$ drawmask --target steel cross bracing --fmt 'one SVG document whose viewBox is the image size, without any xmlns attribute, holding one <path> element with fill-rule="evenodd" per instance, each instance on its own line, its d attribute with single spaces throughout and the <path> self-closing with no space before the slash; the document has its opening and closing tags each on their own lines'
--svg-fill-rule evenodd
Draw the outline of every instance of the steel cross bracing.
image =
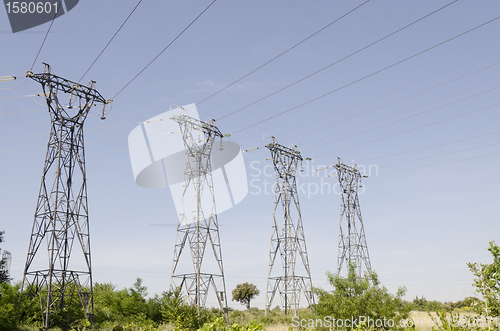
<svg viewBox="0 0 500 331">
<path fill-rule="evenodd" d="M 362 175 L 356 166 L 352 167 L 343 164 L 339 157 L 338 162 L 334 167 L 337 169 L 337 174 L 339 179 L 341 192 L 341 207 L 339 229 L 338 259 L 337 264 L 337 274 L 340 274 L 344 261 L 348 269 L 350 262 L 355 266 L 359 277 L 362 277 L 362 264 L 367 272 L 372 272 L 368 251 L 364 229 L 359 203 L 357 190 L 361 183 L 361 177 L 367 177 Z"/>
<path fill-rule="evenodd" d="M 27 73 L 27 77 L 39 82 L 42 86 L 51 119 L 51 129 L 34 219 L 29 247 L 24 271 L 23 286 L 33 298 L 38 297 L 41 307 L 44 327 L 49 328 L 55 315 L 64 310 L 66 299 L 74 299 L 80 301 L 88 320 L 93 322 L 94 312 L 92 275 L 85 161 L 83 128 L 84 122 L 91 108 L 99 103 L 104 105 L 112 101 L 107 101 L 94 88 L 95 82 L 91 81 L 86 87 L 52 74 L 49 64 L 45 64 L 45 71 L 41 74 Z M 78 266 L 69 262 L 72 253 L 78 254 L 72 261 L 78 260 Z M 42 241 L 46 243 L 48 258 L 44 257 L 47 252 L 41 251 Z M 70 101 L 66 107 L 61 103 L 63 98 Z M 77 252 L 72 251 L 76 240 Z M 76 291 L 77 298 L 72 297 Z"/>
<path fill-rule="evenodd" d="M 217 127 L 210 123 L 203 122 L 182 114 L 171 118 L 179 124 L 185 148 L 185 160 L 183 192 L 181 201 L 182 211 L 179 216 L 172 272 L 172 288 L 184 290 L 187 294 L 190 304 L 200 307 L 205 307 L 210 287 L 212 287 L 215 292 L 220 308 L 225 311 L 227 304 L 226 291 L 218 224 L 214 188 L 212 174 L 211 153 L 215 139 L 224 137 Z M 193 267 L 193 273 L 180 273 L 177 269 L 180 258 L 187 243 L 190 250 Z M 203 260 L 207 244 L 214 255 L 217 266 L 217 271 L 213 273 L 203 272 Z M 186 195 L 188 191 L 194 193 L 194 205 L 186 206 Z M 211 201 L 202 201 L 202 197 Z"/>
<path fill-rule="evenodd" d="M 269 267 L 266 298 L 266 315 L 270 308 L 277 292 L 280 296 L 282 306 L 286 315 L 290 309 L 296 316 L 301 294 L 303 293 L 309 305 L 315 304 L 312 292 L 312 283 L 299 202 L 297 191 L 296 176 L 298 164 L 303 160 L 298 150 L 283 146 L 277 143 L 276 139 L 272 136 L 272 143 L 265 146 L 270 150 L 275 171 L 276 181 L 271 242 Z M 281 256 L 283 273 L 273 277 L 273 268 L 277 255 Z M 299 255 L 304 268 L 303 269 L 304 274 L 297 274 L 296 267 L 297 254 Z M 278 217 L 277 212 L 281 205 L 283 212 L 283 224 L 281 229 L 278 225 Z"/>
</svg>

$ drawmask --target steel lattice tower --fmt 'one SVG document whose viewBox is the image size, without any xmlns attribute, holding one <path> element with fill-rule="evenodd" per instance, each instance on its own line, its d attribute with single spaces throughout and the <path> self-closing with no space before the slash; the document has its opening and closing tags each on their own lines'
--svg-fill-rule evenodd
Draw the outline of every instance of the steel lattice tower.
<svg viewBox="0 0 500 331">
<path fill-rule="evenodd" d="M 183 212 L 179 216 L 173 262 L 171 287 L 175 289 L 179 288 L 187 293 L 190 303 L 200 308 L 205 307 L 210 287 L 211 286 L 215 292 L 220 307 L 224 312 L 227 305 L 226 291 L 216 207 L 215 195 L 212 175 L 211 154 L 215 138 L 223 136 L 217 127 L 212 124 L 213 120 L 207 123 L 182 114 L 171 118 L 179 124 L 185 148 L 184 182 L 181 203 Z M 177 269 L 180 258 L 187 243 L 190 250 L 194 269 L 192 273 L 179 273 Z M 203 260 L 207 244 L 210 246 L 215 258 L 217 266 L 217 271 L 213 273 L 203 272 Z M 194 205 L 187 206 L 186 195 L 194 192 Z"/>
<path fill-rule="evenodd" d="M 358 277 L 362 277 L 362 263 L 368 272 L 372 272 L 368 251 L 364 229 L 359 203 L 357 190 L 361 183 L 361 177 L 368 177 L 362 176 L 356 166 L 352 167 L 343 164 L 340 158 L 338 158 L 338 163 L 334 166 L 337 170 L 337 174 L 339 179 L 341 192 L 341 207 L 339 229 L 339 239 L 337 269 L 337 274 L 340 274 L 344 260 L 348 266 L 351 262 L 357 267 Z M 343 230 L 343 223 L 345 223 L 345 227 Z"/>
<path fill-rule="evenodd" d="M 37 295 L 41 305 L 44 327 L 49 328 L 55 313 L 64 309 L 66 299 L 76 292 L 88 319 L 93 322 L 94 310 L 87 194 L 83 128 L 84 122 L 91 108 L 99 103 L 104 105 L 112 101 L 106 101 L 94 88 L 95 82 L 91 81 L 86 87 L 53 74 L 49 65 L 45 63 L 45 71 L 41 74 L 34 74 L 28 71 L 26 76 L 42 84 L 51 120 L 51 129 L 34 219 L 23 279 L 23 285 L 35 299 Z M 81 265 L 69 264 L 75 239 L 77 247 L 81 249 L 81 255 L 76 257 Z M 42 256 L 46 253 L 40 250 L 43 241 L 47 243 L 48 261 Z M 66 100 L 69 94 L 69 103 L 67 107 L 62 106 L 62 98 Z M 46 268 L 41 266 L 46 263 Z"/>
<path fill-rule="evenodd" d="M 2 254 L 2 260 L 6 261 L 5 262 L 4 269 L 7 273 L 9 276 L 10 274 L 10 269 L 12 260 L 12 256 L 10 252 L 5 250 L 4 250 Z"/>
<path fill-rule="evenodd" d="M 315 304 L 312 292 L 312 284 L 299 202 L 297 190 L 296 175 L 298 164 L 303 160 L 298 150 L 286 147 L 277 143 L 276 139 L 272 136 L 272 143 L 265 146 L 270 150 L 275 171 L 276 177 L 275 193 L 269 267 L 266 298 L 266 315 L 270 308 L 277 291 L 280 296 L 282 305 L 286 315 L 291 308 L 296 316 L 302 291 L 309 305 Z M 283 274 L 276 276 L 271 276 L 277 255 L 281 256 Z M 297 254 L 299 255 L 303 264 L 305 275 L 296 275 L 296 264 Z M 278 219 L 277 212 L 281 205 L 283 212 L 284 223 L 280 229 L 278 225 Z"/>
</svg>

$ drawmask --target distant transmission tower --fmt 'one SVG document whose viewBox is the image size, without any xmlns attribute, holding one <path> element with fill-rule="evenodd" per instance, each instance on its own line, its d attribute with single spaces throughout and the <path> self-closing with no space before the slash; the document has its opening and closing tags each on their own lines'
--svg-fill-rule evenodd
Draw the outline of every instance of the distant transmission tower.
<svg viewBox="0 0 500 331">
<path fill-rule="evenodd" d="M 94 88 L 95 82 L 91 81 L 86 87 L 53 74 L 49 65 L 45 63 L 45 71 L 41 74 L 34 74 L 28 71 L 26 76 L 42 84 L 51 120 L 51 129 L 38 199 L 24 273 L 23 288 L 27 288 L 33 297 L 37 296 L 41 305 L 44 327 L 49 328 L 55 314 L 64 309 L 66 299 L 76 292 L 89 321 L 93 322 L 94 313 L 87 194 L 83 128 L 84 122 L 90 110 L 98 103 L 103 104 L 103 117 L 105 104 L 111 102 L 104 99 Z M 74 256 L 70 265 L 70 258 L 75 240 L 77 248 L 81 248 L 81 255 Z M 43 241 L 47 242 L 48 262 L 45 253 L 40 248 Z M 66 107 L 61 103 L 64 96 L 67 101 L 69 94 L 69 102 Z"/>
<path fill-rule="evenodd" d="M 367 177 L 362 175 L 356 166 L 352 167 L 343 164 L 339 157 L 338 162 L 334 167 L 337 169 L 341 192 L 341 204 L 339 241 L 338 250 L 337 274 L 340 274 L 344 261 L 345 261 L 348 268 L 349 263 L 353 263 L 357 269 L 358 276 L 362 277 L 362 265 L 365 265 L 366 271 L 371 272 L 371 267 L 361 213 L 359 203 L 357 190 L 361 183 L 361 177 Z"/>
<path fill-rule="evenodd" d="M 6 270 L 7 275 L 10 275 L 10 270 L 11 266 L 12 256 L 10 252 L 5 250 L 4 249 L 2 256 L 2 260 L 5 261 L 4 268 L 5 272 Z"/>
<path fill-rule="evenodd" d="M 299 202 L 297 190 L 296 175 L 298 164 L 303 160 L 298 150 L 286 147 L 277 143 L 276 139 L 272 136 L 272 143 L 265 146 L 270 150 L 276 176 L 276 181 L 270 254 L 269 268 L 266 299 L 266 314 L 271 308 L 272 303 L 277 291 L 286 315 L 290 309 L 296 315 L 302 291 L 309 305 L 315 304 L 312 292 L 312 284 Z M 278 276 L 271 276 L 277 255 L 281 256 L 283 273 Z M 297 253 L 300 257 L 304 268 L 302 275 L 296 273 L 296 267 Z M 279 228 L 277 212 L 281 205 L 283 212 L 283 226 Z"/>
<path fill-rule="evenodd" d="M 174 253 L 172 276 L 172 287 L 184 290 L 187 294 L 190 303 L 198 307 L 205 307 L 210 285 L 215 292 L 220 307 L 223 311 L 227 306 L 226 291 L 216 207 L 215 195 L 212 175 L 211 154 L 215 138 L 223 136 L 217 127 L 213 125 L 213 120 L 208 123 L 190 117 L 184 114 L 171 118 L 179 124 L 185 148 L 185 155 L 184 182 L 181 203 L 183 212 L 179 215 L 176 243 Z M 177 269 L 180 258 L 187 243 L 190 250 L 193 267 L 193 273 L 180 273 Z M 203 272 L 202 265 L 207 244 L 213 253 L 217 264 L 216 271 L 212 273 Z"/>
</svg>

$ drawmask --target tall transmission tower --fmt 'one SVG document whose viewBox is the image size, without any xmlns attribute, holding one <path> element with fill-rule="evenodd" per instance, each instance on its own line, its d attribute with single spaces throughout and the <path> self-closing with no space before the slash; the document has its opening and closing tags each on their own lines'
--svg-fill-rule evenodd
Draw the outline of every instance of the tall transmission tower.
<svg viewBox="0 0 500 331">
<path fill-rule="evenodd" d="M 44 72 L 40 74 L 27 73 L 27 77 L 39 82 L 42 86 L 51 119 L 51 129 L 44 166 L 23 278 L 23 285 L 35 299 L 37 295 L 41 306 L 44 328 L 50 327 L 55 314 L 64 309 L 66 299 L 76 292 L 89 321 L 93 322 L 94 313 L 92 276 L 85 162 L 83 126 L 89 112 L 97 103 L 102 104 L 104 118 L 104 106 L 112 101 L 103 98 L 99 92 L 95 90 L 93 80 L 86 87 L 53 74 L 49 65 L 45 64 Z M 81 255 L 72 256 L 75 239 L 77 248 L 81 249 Z M 44 251 L 40 250 L 43 241 L 47 244 L 48 262 Z M 62 98 L 70 98 L 66 107 L 62 103 Z"/>
<path fill-rule="evenodd" d="M 5 261 L 4 267 L 4 271 L 6 271 L 7 275 L 10 275 L 10 269 L 11 265 L 12 257 L 11 253 L 8 251 L 4 250 L 2 254 L 2 260 Z"/>
<path fill-rule="evenodd" d="M 355 266 L 359 277 L 362 277 L 362 264 L 368 272 L 372 272 L 368 251 L 364 229 L 359 203 L 357 190 L 361 185 L 361 177 L 368 177 L 362 176 L 356 166 L 352 167 L 343 164 L 340 158 L 338 158 L 338 163 L 333 166 L 337 169 L 337 174 L 339 179 L 341 192 L 341 207 L 339 229 L 338 261 L 337 262 L 337 274 L 340 274 L 344 261 L 345 261 L 348 267 L 351 262 Z"/>
<path fill-rule="evenodd" d="M 275 170 L 276 180 L 272 232 L 270 250 L 270 257 L 266 299 L 266 314 L 271 308 L 272 302 L 278 291 L 286 315 L 290 309 L 296 315 L 301 295 L 303 293 L 309 305 L 315 304 L 312 292 L 312 284 L 299 202 L 297 190 L 296 175 L 298 164 L 303 160 L 299 150 L 286 147 L 277 143 L 276 139 L 272 136 L 272 142 L 266 146 L 270 151 Z M 283 273 L 273 277 L 273 268 L 277 255 L 281 256 Z M 303 265 L 303 274 L 297 274 L 296 265 L 297 253 L 300 257 Z M 277 212 L 281 207 L 283 211 L 283 225 L 279 228 Z"/>
<path fill-rule="evenodd" d="M 184 182 L 181 203 L 181 212 L 179 216 L 173 262 L 171 288 L 184 290 L 188 297 L 190 303 L 200 308 L 205 307 L 210 287 L 214 290 L 220 307 L 224 312 L 227 306 L 227 299 L 217 216 L 215 195 L 212 174 L 211 154 L 214 142 L 217 137 L 222 138 L 223 136 L 217 127 L 213 124 L 213 120 L 207 123 L 190 117 L 184 114 L 172 117 L 179 125 L 185 148 Z M 190 247 L 193 271 L 185 274 L 178 270 L 179 263 L 186 244 Z M 209 273 L 203 267 L 204 256 L 207 245 L 211 246 L 216 266 L 213 272 Z"/>
</svg>

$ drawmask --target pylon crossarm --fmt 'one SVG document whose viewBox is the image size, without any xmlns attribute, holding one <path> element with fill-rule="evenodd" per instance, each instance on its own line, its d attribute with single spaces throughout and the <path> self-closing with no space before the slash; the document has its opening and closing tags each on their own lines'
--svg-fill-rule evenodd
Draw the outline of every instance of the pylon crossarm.
<svg viewBox="0 0 500 331">
<path fill-rule="evenodd" d="M 224 136 L 216 126 L 211 123 L 204 122 L 200 120 L 191 117 L 187 115 L 182 114 L 180 115 L 176 115 L 172 117 L 173 120 L 184 126 L 188 127 L 191 132 L 201 131 L 207 136 L 211 136 L 218 137 L 222 138 Z"/>
<path fill-rule="evenodd" d="M 50 72 L 50 65 L 47 73 L 47 64 L 46 66 L 46 72 L 39 74 L 35 74 L 30 71 L 26 73 L 27 77 L 32 79 L 38 82 L 44 86 L 49 86 L 50 88 L 58 91 L 64 93 L 72 94 L 80 98 L 89 99 L 93 100 L 98 103 L 106 104 L 111 102 L 110 100 L 106 100 L 97 90 L 92 87 L 95 82 L 91 81 L 89 85 L 92 86 L 86 86 L 66 79 L 58 76 Z"/>
</svg>

